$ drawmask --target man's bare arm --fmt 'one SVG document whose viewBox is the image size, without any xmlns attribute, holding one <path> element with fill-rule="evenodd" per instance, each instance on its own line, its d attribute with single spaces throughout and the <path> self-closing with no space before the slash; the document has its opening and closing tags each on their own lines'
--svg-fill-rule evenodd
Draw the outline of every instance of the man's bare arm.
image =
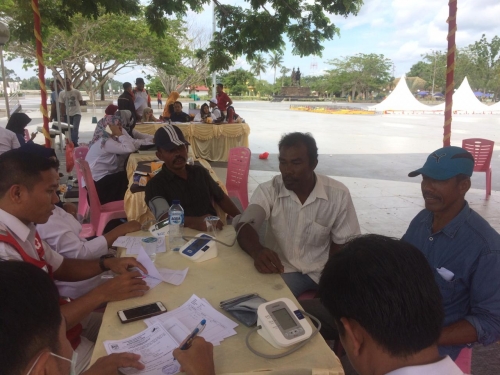
<svg viewBox="0 0 500 375">
<path fill-rule="evenodd" d="M 443 328 L 439 339 L 438 344 L 442 346 L 457 345 L 461 345 L 476 342 L 478 339 L 477 332 L 473 325 L 466 320 L 463 319 Z"/>
</svg>

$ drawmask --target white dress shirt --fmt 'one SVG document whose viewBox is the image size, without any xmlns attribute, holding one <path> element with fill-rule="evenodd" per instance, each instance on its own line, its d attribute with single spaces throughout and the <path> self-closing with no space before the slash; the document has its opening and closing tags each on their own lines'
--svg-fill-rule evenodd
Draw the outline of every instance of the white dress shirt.
<svg viewBox="0 0 500 375">
<path fill-rule="evenodd" d="M 92 175 L 94 181 L 98 181 L 105 176 L 116 173 L 123 170 L 123 163 L 120 162 L 118 155 L 126 155 L 136 151 L 137 149 L 132 138 L 124 131 L 122 135 L 116 140 L 111 137 L 107 140 L 103 147 L 100 139 L 91 146 L 87 154 L 85 159 L 89 164 Z"/>
<path fill-rule="evenodd" d="M 349 191 L 342 183 L 323 175 L 317 174 L 316 185 L 303 205 L 295 193 L 285 188 L 281 175 L 276 176 L 270 181 L 259 185 L 253 195 L 250 203 L 259 205 L 264 209 L 269 224 L 265 239 L 265 246 L 274 251 L 278 254 L 286 272 L 301 272 L 308 275 L 318 284 L 320 275 L 329 257 L 330 245 L 332 241 L 336 244 L 344 244 L 349 238 L 360 234 L 360 229 L 355 210 Z"/>
<path fill-rule="evenodd" d="M 19 148 L 20 146 L 19 142 L 15 133 L 0 126 L 0 155 L 7 151 L 11 150 L 12 149 Z"/>
<path fill-rule="evenodd" d="M 441 360 L 436 363 L 418 366 L 411 366 L 398 369 L 390 372 L 385 375 L 465 375 L 459 368 L 451 359 L 448 355 Z"/>
<path fill-rule="evenodd" d="M 1 209 L 0 210 L 0 230 L 8 231 L 15 239 L 28 256 L 34 259 L 40 260 L 35 245 L 35 239 L 36 227 L 32 222 L 27 226 L 16 217 Z M 55 271 L 59 268 L 63 261 L 63 257 L 59 254 L 51 249 L 43 240 L 42 243 L 45 254 L 45 261 L 52 266 L 52 271 Z M 0 259 L 7 260 L 12 260 L 23 261 L 22 257 L 15 248 L 4 242 L 0 242 Z"/>
<path fill-rule="evenodd" d="M 46 242 L 52 249 L 66 258 L 79 259 L 96 259 L 103 255 L 108 253 L 108 247 L 106 239 L 102 236 L 97 237 L 89 241 L 80 238 L 79 234 L 82 228 L 81 224 L 70 214 L 63 209 L 56 206 L 47 223 L 37 225 L 37 230 L 42 240 Z M 77 298 L 93 289 L 99 285 L 106 281 L 100 275 L 87 280 L 76 282 L 69 282 L 55 281 L 61 295 L 66 297 Z"/>
</svg>

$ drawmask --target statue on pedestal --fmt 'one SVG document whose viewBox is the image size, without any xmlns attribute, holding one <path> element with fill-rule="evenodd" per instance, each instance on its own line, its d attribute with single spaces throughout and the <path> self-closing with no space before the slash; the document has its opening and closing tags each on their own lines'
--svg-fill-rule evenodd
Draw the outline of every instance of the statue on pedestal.
<svg viewBox="0 0 500 375">
<path fill-rule="evenodd" d="M 295 83 L 300 87 L 301 74 L 300 69 L 301 68 L 298 68 L 295 74 Z"/>
</svg>

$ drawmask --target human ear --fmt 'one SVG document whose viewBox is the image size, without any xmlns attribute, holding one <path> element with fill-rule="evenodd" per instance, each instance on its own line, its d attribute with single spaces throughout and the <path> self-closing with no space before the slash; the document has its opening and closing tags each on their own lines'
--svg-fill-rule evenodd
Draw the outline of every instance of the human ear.
<svg viewBox="0 0 500 375">
<path fill-rule="evenodd" d="M 17 204 L 21 203 L 24 197 L 27 192 L 27 190 L 24 186 L 20 185 L 12 185 L 9 190 L 9 195 L 12 202 Z"/>
<path fill-rule="evenodd" d="M 358 329 L 359 325 L 356 321 L 348 319 L 344 317 L 339 320 L 344 327 L 343 344 L 347 345 L 346 351 L 347 351 L 352 355 L 356 357 L 360 355 L 363 342 L 363 337 L 359 334 Z"/>
<path fill-rule="evenodd" d="M 52 362 L 52 357 L 49 351 L 45 351 L 40 355 L 30 362 L 26 369 L 26 373 L 28 373 L 28 370 L 30 375 L 44 375 L 51 374 L 55 371 L 53 360 Z M 31 372 L 30 370 L 31 367 Z"/>
</svg>

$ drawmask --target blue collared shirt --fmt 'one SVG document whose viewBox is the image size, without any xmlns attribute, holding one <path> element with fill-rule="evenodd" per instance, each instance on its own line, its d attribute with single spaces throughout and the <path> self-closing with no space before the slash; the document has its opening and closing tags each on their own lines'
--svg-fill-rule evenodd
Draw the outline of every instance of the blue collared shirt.
<svg viewBox="0 0 500 375">
<path fill-rule="evenodd" d="M 467 201 L 464 207 L 458 215 L 440 231 L 432 233 L 433 213 L 424 209 L 413 219 L 402 240 L 410 243 L 423 252 L 431 266 L 437 283 L 442 294 L 445 316 L 444 327 L 463 319 L 472 324 L 476 330 L 479 342 L 486 345 L 496 342 L 500 339 L 500 235 L 482 217 L 469 207 Z M 439 347 L 441 355 L 449 355 L 452 359 L 456 359 L 463 345 L 455 346 Z"/>
</svg>

